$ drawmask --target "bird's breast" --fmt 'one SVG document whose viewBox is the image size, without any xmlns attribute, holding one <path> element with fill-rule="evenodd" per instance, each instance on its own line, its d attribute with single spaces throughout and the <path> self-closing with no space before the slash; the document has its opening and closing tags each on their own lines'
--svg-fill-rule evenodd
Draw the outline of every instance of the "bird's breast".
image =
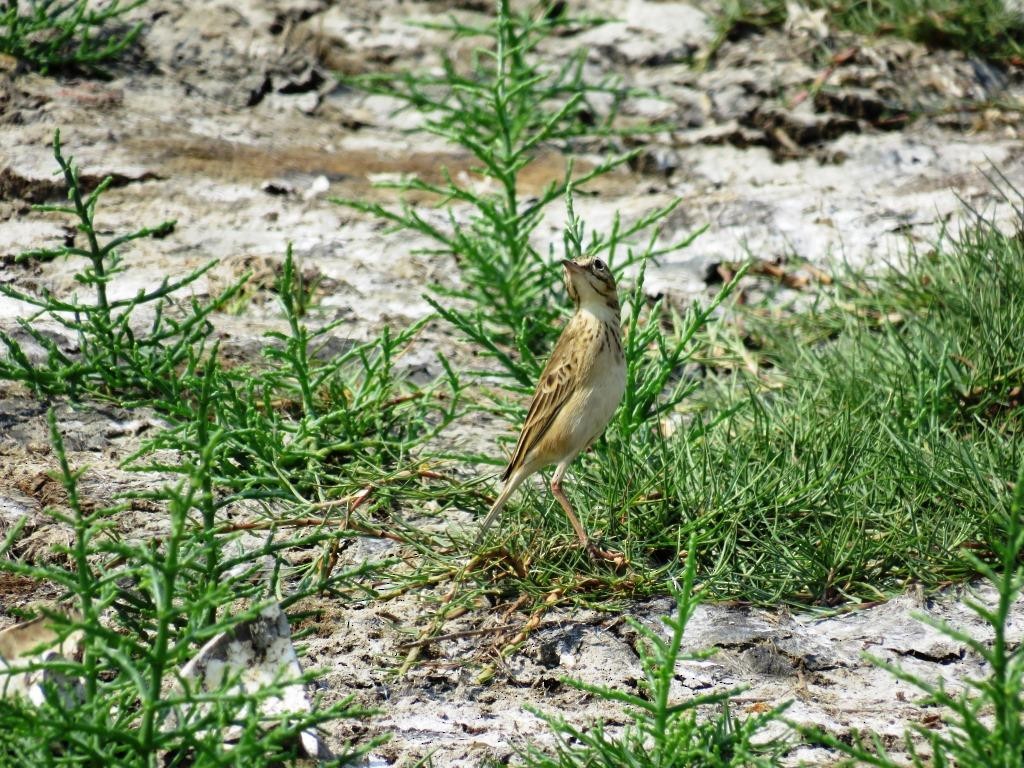
<svg viewBox="0 0 1024 768">
<path fill-rule="evenodd" d="M 586 336 L 589 340 L 587 355 L 589 364 L 580 393 L 580 405 L 575 410 L 576 420 L 575 429 L 585 440 L 591 440 L 603 431 L 621 401 L 626 386 L 626 365 L 618 326 L 603 320 L 593 318 L 587 325 Z"/>
</svg>

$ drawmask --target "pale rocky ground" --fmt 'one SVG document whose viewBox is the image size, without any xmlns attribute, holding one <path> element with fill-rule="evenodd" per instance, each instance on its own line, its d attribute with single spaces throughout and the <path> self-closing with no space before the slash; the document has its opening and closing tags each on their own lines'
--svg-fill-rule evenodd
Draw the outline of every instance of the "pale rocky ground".
<svg viewBox="0 0 1024 768">
<path fill-rule="evenodd" d="M 0 72 L 0 279 L 27 290 L 73 291 L 71 264 L 15 266 L 12 256 L 68 236 L 67 221 L 31 211 L 29 204 L 54 199 L 52 135 L 59 126 L 65 146 L 91 178 L 113 173 L 117 182 L 101 202 L 100 223 L 110 232 L 177 219 L 171 236 L 135 243 L 113 291 L 121 296 L 217 259 L 221 262 L 195 291 L 208 295 L 250 267 L 267 286 L 290 241 L 303 264 L 325 277 L 327 317 L 346 318 L 345 336 L 369 339 L 385 324 L 403 325 L 427 313 L 423 285 L 456 280 L 452 260 L 418 255 L 415 240 L 388 235 L 380 224 L 331 203 L 328 196 L 381 197 L 371 182 L 410 171 L 434 178 L 442 166 L 463 173 L 469 161 L 450 146 L 405 131 L 416 118 L 390 114 L 393 105 L 335 85 L 332 74 L 435 66 L 443 35 L 404 24 L 450 12 L 478 18 L 491 3 L 294 0 L 152 0 L 137 14 L 148 23 L 141 45 L 110 81 L 50 78 L 28 73 Z M 714 35 L 713 4 L 596 0 L 585 7 L 623 20 L 545 46 L 553 56 L 586 44 L 592 75 L 614 74 L 659 96 L 627 101 L 624 117 L 671 123 L 676 130 L 647 141 L 637 166 L 604 178 L 577 211 L 598 228 L 618 210 L 627 220 L 681 195 L 665 238 L 710 225 L 693 246 L 649 269 L 649 288 L 682 303 L 707 291 L 705 280 L 715 263 L 752 256 L 829 269 L 842 261 L 879 268 L 913 244 L 927 248 L 942 227 L 956 229 L 963 202 L 1008 222 L 1010 213 L 986 176 L 995 169 L 1024 190 L 1024 78 L 954 52 L 931 51 L 907 42 L 830 34 L 814 14 L 797 13 L 786 27 L 727 42 L 703 72 L 685 63 L 706 50 Z M 632 636 L 620 616 L 567 610 L 551 611 L 526 646 L 482 686 L 461 662 L 485 657 L 487 642 L 471 637 L 436 644 L 431 655 L 402 679 L 394 676 L 408 628 L 421 626 L 427 603 L 414 595 L 392 604 L 331 607 L 306 643 L 308 663 L 326 669 L 321 685 L 328 700 L 351 694 L 383 714 L 356 727 L 346 722 L 332 738 L 393 733 L 371 759 L 373 765 L 409 765 L 430 752 L 435 766 L 477 765 L 486 755 L 506 759 L 517 739 L 546 739 L 528 704 L 584 722 L 599 715 L 621 723 L 620 712 L 559 682 L 565 674 L 598 684 L 634 686 L 639 672 Z M 829 618 L 715 604 L 700 608 L 687 637 L 689 648 L 720 648 L 715 658 L 678 669 L 679 695 L 742 683 L 741 713 L 792 700 L 788 717 L 843 733 L 856 726 L 896 738 L 908 724 L 932 722 L 933 711 L 917 706 L 913 690 L 864 661 L 866 651 L 953 686 L 983 672 L 978 659 L 912 618 L 916 610 L 984 635 L 957 588 L 931 598 L 913 594 Z M 42 473 L 54 466 L 45 433 L 45 406 L 8 386 L 0 390 L 0 516 L 7 522 L 29 513 L 39 545 L 50 539 L 39 510 L 49 502 Z M 59 409 L 73 465 L 90 464 L 84 492 L 99 501 L 158 480 L 118 468 L 147 426 L 147 417 L 110 408 Z M 218 333 L 242 356 L 256 353 L 264 331 L 280 323 L 275 304 L 258 293 L 243 315 L 217 318 Z M 562 173 L 564 159 L 552 151 L 532 170 L 527 184 L 537 188 Z M 626 605 L 629 614 L 652 624 L 671 607 L 665 600 Z M 1 608 L 44 597 L 24 583 L 5 585 Z M 802 94 L 828 68 L 827 56 L 855 47 L 816 94 Z M 0 328 L 11 330 L 26 308 L 0 297 Z M 789 756 L 793 764 L 829 765 L 829 754 L 805 749 Z M 1011 633 L 1016 642 L 1024 631 L 1024 610 L 1016 610 Z M 446 343 L 446 329 L 432 326 L 426 345 Z M 559 238 L 559 212 L 539 236 Z M 138 517 L 132 524 L 159 529 L 161 522 Z"/>
</svg>

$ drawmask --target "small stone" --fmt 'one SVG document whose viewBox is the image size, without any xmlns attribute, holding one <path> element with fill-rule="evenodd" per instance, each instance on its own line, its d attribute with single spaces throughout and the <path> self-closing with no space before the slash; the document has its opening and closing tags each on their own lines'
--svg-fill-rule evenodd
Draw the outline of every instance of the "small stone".
<svg viewBox="0 0 1024 768">
<path fill-rule="evenodd" d="M 268 180 L 261 184 L 260 189 L 267 194 L 273 196 L 287 196 L 295 194 L 295 189 L 290 183 L 280 180 Z"/>
</svg>

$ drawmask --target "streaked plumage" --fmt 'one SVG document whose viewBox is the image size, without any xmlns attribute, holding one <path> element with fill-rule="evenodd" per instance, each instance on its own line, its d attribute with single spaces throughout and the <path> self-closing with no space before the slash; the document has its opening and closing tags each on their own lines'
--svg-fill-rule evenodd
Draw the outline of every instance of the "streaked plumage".
<svg viewBox="0 0 1024 768">
<path fill-rule="evenodd" d="M 564 328 L 541 375 L 519 439 L 508 466 L 502 476 L 503 489 L 481 526 L 477 542 L 482 539 L 510 496 L 527 477 L 551 464 L 557 464 L 551 483 L 552 491 L 566 513 L 581 543 L 594 556 L 613 557 L 593 546 L 561 489 L 561 480 L 572 461 L 605 430 L 625 390 L 626 370 L 621 338 L 620 311 L 614 279 L 607 267 L 599 258 L 578 262 L 564 260 L 567 291 L 576 306 L 576 312 Z"/>
</svg>

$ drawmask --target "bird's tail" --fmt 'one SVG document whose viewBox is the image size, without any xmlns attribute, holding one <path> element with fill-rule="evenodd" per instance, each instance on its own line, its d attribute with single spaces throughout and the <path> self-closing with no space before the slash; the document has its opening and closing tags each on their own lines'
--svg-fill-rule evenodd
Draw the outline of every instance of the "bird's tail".
<svg viewBox="0 0 1024 768">
<path fill-rule="evenodd" d="M 474 546 L 479 546 L 485 537 L 487 531 L 498 517 L 501 511 L 508 499 L 526 477 L 520 472 L 514 472 L 505 483 L 503 489 L 494 503 L 480 526 Z"/>
</svg>

